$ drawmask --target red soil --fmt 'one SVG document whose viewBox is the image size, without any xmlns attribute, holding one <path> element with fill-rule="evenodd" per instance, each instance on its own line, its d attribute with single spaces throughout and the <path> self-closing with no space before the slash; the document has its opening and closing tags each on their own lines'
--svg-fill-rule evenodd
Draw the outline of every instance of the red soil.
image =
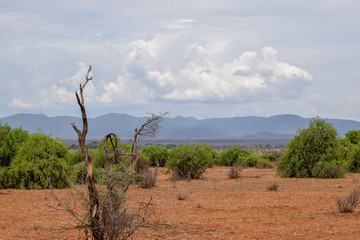
<svg viewBox="0 0 360 240">
<path fill-rule="evenodd" d="M 239 179 L 228 179 L 229 168 L 223 167 L 208 168 L 203 180 L 179 181 L 173 182 L 164 170 L 159 171 L 157 186 L 151 189 L 142 189 L 135 185 L 131 187 L 127 194 L 131 197 L 128 203 L 132 204 L 142 201 L 146 201 L 152 196 L 155 210 L 145 227 L 141 228 L 133 235 L 133 239 L 360 239 L 360 209 L 348 214 L 338 213 L 336 202 L 338 196 L 348 195 L 353 188 L 360 187 L 360 174 L 349 174 L 343 179 L 289 179 L 275 177 L 276 173 L 275 169 L 247 169 L 243 170 Z M 0 190 L 0 239 L 83 239 L 83 234 L 77 227 L 77 223 L 69 213 L 62 209 L 48 190 L 25 191 L 19 190 Z M 73 198 L 71 194 L 75 190 L 55 190 L 56 195 L 66 203 Z M 267 185 L 275 181 L 279 184 L 279 189 L 275 191 L 267 191 Z M 76 210 L 81 211 L 81 202 L 77 200 Z M 186 198 L 179 201 L 179 196 Z"/>
</svg>

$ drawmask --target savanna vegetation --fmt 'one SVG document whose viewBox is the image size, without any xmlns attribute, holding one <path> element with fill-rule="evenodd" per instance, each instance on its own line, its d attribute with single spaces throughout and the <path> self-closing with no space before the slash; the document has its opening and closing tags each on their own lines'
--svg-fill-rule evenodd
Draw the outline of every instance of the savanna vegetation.
<svg viewBox="0 0 360 240">
<path fill-rule="evenodd" d="M 151 203 L 151 199 L 142 207 L 134 212 L 128 211 L 126 207 L 126 192 L 130 184 L 138 184 L 143 188 L 150 188 L 155 186 L 158 167 L 165 167 L 172 175 L 173 179 L 201 179 L 208 168 L 215 166 L 227 166 L 231 167 L 228 177 L 234 179 L 241 177 L 242 169 L 251 167 L 258 168 L 272 168 L 277 167 L 277 173 L 280 177 L 313 178 L 342 178 L 347 172 L 360 173 L 360 131 L 349 131 L 344 138 L 340 137 L 332 125 L 319 118 L 315 118 L 310 121 L 308 128 L 299 129 L 292 140 L 284 150 L 282 154 L 278 151 L 262 151 L 234 146 L 221 150 L 216 150 L 204 144 L 200 144 L 165 147 L 161 146 L 149 145 L 140 150 L 138 146 L 138 139 L 142 136 L 155 136 L 160 122 L 165 115 L 158 115 L 152 114 L 142 126 L 134 129 L 134 137 L 130 144 L 122 143 L 115 133 L 110 133 L 97 143 L 85 144 L 87 130 L 87 121 L 84 103 L 83 91 L 88 81 L 92 80 L 89 76 L 90 68 L 87 75 L 85 84 L 80 86 L 80 96 L 76 92 L 76 97 L 82 113 L 83 121 L 83 130 L 78 129 L 76 125 L 72 125 L 78 136 L 80 146 L 66 146 L 58 139 L 39 132 L 31 134 L 21 128 L 12 129 L 9 125 L 0 123 L 0 188 L 34 189 L 61 188 L 70 188 L 76 184 L 86 184 L 88 191 L 88 214 L 80 218 L 68 205 L 64 208 L 75 216 L 85 229 L 89 229 L 94 239 L 125 239 L 131 236 L 134 232 L 145 221 L 141 212 L 146 210 Z M 359 190 L 350 193 L 350 199 L 357 197 L 353 207 L 347 208 L 350 200 L 338 199 L 338 206 L 344 212 L 353 210 L 358 204 Z M 276 191 L 280 185 L 274 182 L 267 186 L 268 191 Z"/>
</svg>

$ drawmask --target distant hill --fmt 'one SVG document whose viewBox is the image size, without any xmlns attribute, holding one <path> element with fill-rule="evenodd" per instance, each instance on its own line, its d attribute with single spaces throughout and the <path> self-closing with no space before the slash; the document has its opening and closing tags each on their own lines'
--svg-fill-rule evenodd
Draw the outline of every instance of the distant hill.
<svg viewBox="0 0 360 240">
<path fill-rule="evenodd" d="M 183 117 L 179 116 L 172 118 L 167 118 L 162 122 L 157 139 L 291 139 L 298 128 L 307 128 L 310 119 L 301 117 L 294 115 L 287 114 L 268 117 L 258 117 L 254 116 L 226 118 L 212 118 L 200 120 L 192 117 Z M 82 122 L 80 117 L 61 116 L 53 117 L 49 117 L 43 114 L 27 114 L 22 113 L 6 117 L 0 118 L 0 122 L 7 123 L 14 128 L 21 126 L 32 134 L 40 129 L 45 133 L 63 139 L 76 139 L 77 136 L 70 123 L 75 122 L 79 128 Z M 134 128 L 139 126 L 145 121 L 146 117 L 136 117 L 125 114 L 114 113 L 110 113 L 105 115 L 94 118 L 88 118 L 89 126 L 87 139 L 100 139 L 110 132 L 115 132 L 121 139 L 129 139 L 132 137 Z M 360 130 L 360 122 L 350 120 L 330 119 L 325 120 L 333 125 L 342 136 L 350 130 Z"/>
</svg>

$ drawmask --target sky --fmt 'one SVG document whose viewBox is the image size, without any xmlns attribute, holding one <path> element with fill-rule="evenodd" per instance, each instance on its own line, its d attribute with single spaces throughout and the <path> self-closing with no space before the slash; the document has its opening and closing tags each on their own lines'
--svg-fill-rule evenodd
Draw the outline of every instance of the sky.
<svg viewBox="0 0 360 240">
<path fill-rule="evenodd" d="M 93 80 L 84 88 L 85 101 L 88 117 L 94 117 L 113 112 L 141 116 L 151 113 L 170 112 L 170 116 L 192 116 L 199 119 L 244 116 L 271 116 L 281 114 L 296 114 L 303 117 L 316 117 L 348 119 L 360 121 L 360 1 L 356 0 L 195 0 L 151 0 L 97 0 L 58 1 L 38 0 L 0 0 L 0 118 L 19 113 L 41 113 L 51 116 L 69 115 L 81 116 L 74 93 L 85 80 L 85 76 L 91 64 Z"/>
</svg>

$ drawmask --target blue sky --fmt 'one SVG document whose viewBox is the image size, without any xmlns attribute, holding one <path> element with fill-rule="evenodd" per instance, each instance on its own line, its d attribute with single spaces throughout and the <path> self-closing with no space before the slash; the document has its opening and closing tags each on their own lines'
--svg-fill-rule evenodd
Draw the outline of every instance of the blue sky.
<svg viewBox="0 0 360 240">
<path fill-rule="evenodd" d="M 67 115 L 80 116 L 74 93 L 84 79 L 89 63 L 93 68 L 93 81 L 85 88 L 86 104 L 89 116 L 93 117 L 112 112 L 125 113 L 142 117 L 148 112 L 158 113 L 169 111 L 171 116 L 181 115 L 199 118 L 245 116 L 269 116 L 288 113 L 308 117 L 342 118 L 360 120 L 360 27 L 360 2 L 348 0 L 292 0 L 255 0 L 251 1 L 233 0 L 221 0 L 173 1 L 169 0 L 99 1 L 90 0 L 82 1 L 0 0 L 0 118 L 21 112 L 42 113 L 52 116 Z"/>
</svg>

